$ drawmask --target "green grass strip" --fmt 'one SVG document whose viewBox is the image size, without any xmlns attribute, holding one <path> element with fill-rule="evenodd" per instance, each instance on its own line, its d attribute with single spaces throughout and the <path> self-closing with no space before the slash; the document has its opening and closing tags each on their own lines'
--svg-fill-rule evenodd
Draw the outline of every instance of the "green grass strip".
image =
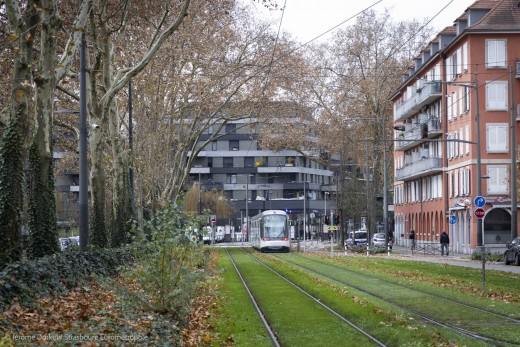
<svg viewBox="0 0 520 347">
<path fill-rule="evenodd" d="M 219 298 L 217 304 L 212 311 L 210 322 L 217 334 L 216 338 L 210 345 L 225 345 L 265 347 L 272 346 L 270 338 L 259 316 L 230 260 L 224 250 L 215 250 L 220 253 L 218 267 L 221 275 L 219 285 L 220 289 Z"/>
<path fill-rule="evenodd" d="M 283 346 L 340 346 L 345 345 L 346 341 L 355 341 L 356 346 L 373 346 L 372 342 L 351 327 L 347 323 L 343 322 L 313 300 L 247 255 L 238 250 L 234 250 L 233 256 L 243 275 L 247 280 L 254 295 L 271 325 L 276 332 Z"/>
</svg>

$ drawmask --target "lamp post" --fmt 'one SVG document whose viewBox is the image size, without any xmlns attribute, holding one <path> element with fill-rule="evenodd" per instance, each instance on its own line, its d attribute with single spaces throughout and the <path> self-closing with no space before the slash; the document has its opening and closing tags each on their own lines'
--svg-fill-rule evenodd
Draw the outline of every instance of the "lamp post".
<svg viewBox="0 0 520 347">
<path fill-rule="evenodd" d="M 249 241 L 249 229 L 249 207 L 248 209 L 249 201 L 249 177 L 253 175 L 247 173 L 246 178 L 246 195 L 245 200 L 246 208 L 245 206 L 246 214 L 246 242 Z"/>
<path fill-rule="evenodd" d="M 79 223 L 80 251 L 85 251 L 87 247 L 89 235 L 88 212 L 88 179 L 87 146 L 87 114 L 86 91 L 86 42 L 85 33 L 84 30 L 81 37 L 80 58 L 80 108 L 79 131 L 80 135 L 79 162 Z"/>
<path fill-rule="evenodd" d="M 478 81 L 477 74 L 475 74 L 475 80 L 473 83 L 469 82 L 444 82 L 448 85 L 452 85 L 466 87 L 475 89 L 475 101 L 476 107 L 475 111 L 476 131 L 476 142 L 475 140 L 476 148 L 476 168 L 477 172 L 476 193 L 477 196 L 482 196 L 482 178 L 483 180 L 481 169 L 481 152 L 480 129 L 480 119 L 479 96 L 479 86 Z M 482 225 L 482 219 L 477 218 L 477 246 L 484 246 L 484 231 Z M 484 254 L 483 250 L 481 254 Z"/>
<path fill-rule="evenodd" d="M 476 152 L 477 156 L 477 160 L 476 164 L 477 168 L 477 196 L 482 196 L 482 183 L 481 160 L 481 155 L 480 132 L 480 123 L 479 100 L 479 89 L 478 80 L 475 76 L 475 83 L 474 87 L 476 91 L 476 144 L 477 150 Z M 484 238 L 482 224 L 482 219 L 477 218 L 477 242 L 479 246 L 484 246 Z M 483 258 L 483 267 L 484 265 L 484 255 Z M 481 253 L 484 254 L 484 251 Z"/>
<path fill-rule="evenodd" d="M 202 213 L 202 208 L 201 191 L 201 174 L 199 171 L 198 178 L 198 214 L 201 215 Z"/>
<path fill-rule="evenodd" d="M 517 180 L 516 176 L 517 172 L 516 167 L 516 121 L 514 105 L 514 91 L 513 74 L 512 67 L 510 67 L 511 103 L 511 241 L 517 236 Z"/>
<path fill-rule="evenodd" d="M 387 197 L 388 193 L 387 181 L 388 179 L 387 164 L 387 151 L 386 132 L 385 123 L 386 115 L 383 115 L 382 125 L 383 137 L 383 181 L 384 179 L 383 186 L 383 219 L 385 234 L 385 243 L 388 247 L 389 243 L 388 216 L 388 201 Z"/>
<path fill-rule="evenodd" d="M 447 84 L 462 86 L 475 89 L 475 97 L 476 107 L 475 111 L 476 133 L 476 156 L 477 154 L 476 163 L 477 176 L 476 191 L 477 196 L 482 196 L 482 180 L 483 178 L 481 170 L 481 151 L 480 128 L 479 92 L 478 75 L 475 73 L 475 80 L 473 84 L 469 83 L 462 83 L 456 82 Z M 484 291 L 486 286 L 485 273 L 485 251 L 484 232 L 481 218 L 477 218 L 477 247 L 481 249 L 482 269 L 482 288 Z M 487 175 L 485 178 L 489 178 Z"/>
<path fill-rule="evenodd" d="M 306 221 L 307 217 L 306 216 L 306 202 L 307 198 L 306 191 L 307 181 L 305 181 L 304 184 L 304 195 L 303 214 L 303 219 L 304 217 L 303 223 L 304 231 L 303 229 L 304 235 L 304 253 L 306 250 L 306 240 L 307 242 L 306 235 Z"/>
</svg>

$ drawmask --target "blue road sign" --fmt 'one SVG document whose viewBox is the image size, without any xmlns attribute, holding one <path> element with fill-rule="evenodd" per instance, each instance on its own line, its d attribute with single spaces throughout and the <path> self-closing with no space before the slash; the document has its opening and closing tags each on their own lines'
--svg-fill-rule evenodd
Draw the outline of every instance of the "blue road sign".
<svg viewBox="0 0 520 347">
<path fill-rule="evenodd" d="M 485 198 L 482 196 L 476 196 L 474 200 L 474 205 L 477 207 L 481 207 L 485 206 L 486 202 Z"/>
<path fill-rule="evenodd" d="M 456 224 L 457 219 L 456 215 L 450 215 L 449 223 L 452 224 Z"/>
</svg>

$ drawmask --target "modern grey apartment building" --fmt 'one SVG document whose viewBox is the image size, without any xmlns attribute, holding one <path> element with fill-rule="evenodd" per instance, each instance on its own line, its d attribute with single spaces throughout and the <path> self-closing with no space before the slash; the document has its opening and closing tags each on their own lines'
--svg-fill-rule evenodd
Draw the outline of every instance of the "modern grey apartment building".
<svg viewBox="0 0 520 347">
<path fill-rule="evenodd" d="M 289 214 L 294 225 L 303 225 L 304 205 L 306 209 L 308 232 L 321 230 L 325 208 L 329 211 L 335 206 L 335 188 L 333 171 L 296 151 L 288 150 L 274 151 L 261 148 L 259 141 L 260 125 L 252 126 L 250 119 L 230 123 L 221 130 L 221 135 L 202 149 L 190 171 L 190 177 L 195 184 L 200 180 L 202 189 L 216 189 L 221 191 L 237 209 L 236 216 L 231 220 L 217 220 L 218 225 L 229 224 L 235 226 L 235 230 L 239 230 L 241 218 L 244 222 L 246 214 L 251 217 L 265 210 L 271 209 L 284 210 Z M 202 145 L 213 133 L 212 127 L 199 139 Z M 246 208 L 246 195 L 249 202 Z M 304 203 L 305 193 L 308 200 Z M 304 228 L 299 227 L 300 234 Z"/>
</svg>

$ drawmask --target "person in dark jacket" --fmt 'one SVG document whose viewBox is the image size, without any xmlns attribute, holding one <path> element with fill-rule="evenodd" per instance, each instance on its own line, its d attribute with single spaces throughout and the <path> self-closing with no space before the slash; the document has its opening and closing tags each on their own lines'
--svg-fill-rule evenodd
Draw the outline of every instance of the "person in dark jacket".
<svg viewBox="0 0 520 347">
<path fill-rule="evenodd" d="M 441 251 L 441 255 L 444 256 L 445 251 L 447 257 L 449 254 L 449 235 L 444 231 L 443 231 L 440 236 Z"/>
<path fill-rule="evenodd" d="M 415 248 L 415 231 L 412 229 L 409 234 L 409 238 L 411 242 L 411 249 L 414 250 Z"/>
</svg>

